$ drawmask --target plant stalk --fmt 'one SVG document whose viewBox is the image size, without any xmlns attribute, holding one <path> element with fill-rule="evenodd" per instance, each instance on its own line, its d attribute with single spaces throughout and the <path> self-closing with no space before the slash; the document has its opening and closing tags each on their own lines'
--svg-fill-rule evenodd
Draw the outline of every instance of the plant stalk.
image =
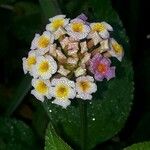
<svg viewBox="0 0 150 150">
<path fill-rule="evenodd" d="M 81 138 L 81 150 L 86 150 L 86 144 L 87 140 L 86 142 L 87 132 L 87 107 L 86 102 L 82 101 L 84 100 L 79 100 L 80 115 L 81 130 L 81 134 L 80 132 Z"/>
</svg>

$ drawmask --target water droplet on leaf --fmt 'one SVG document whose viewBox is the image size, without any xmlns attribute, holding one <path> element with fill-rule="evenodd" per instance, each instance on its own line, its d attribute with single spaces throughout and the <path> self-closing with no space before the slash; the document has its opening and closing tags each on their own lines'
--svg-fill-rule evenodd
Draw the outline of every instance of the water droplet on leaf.
<svg viewBox="0 0 150 150">
<path fill-rule="evenodd" d="M 95 118 L 92 118 L 93 121 L 95 121 Z"/>
</svg>

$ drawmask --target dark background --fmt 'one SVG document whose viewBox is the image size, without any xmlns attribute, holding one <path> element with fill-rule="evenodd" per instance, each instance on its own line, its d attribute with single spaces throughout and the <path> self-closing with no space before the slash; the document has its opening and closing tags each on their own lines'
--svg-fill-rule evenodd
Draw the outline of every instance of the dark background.
<svg viewBox="0 0 150 150">
<path fill-rule="evenodd" d="M 150 140 L 150 78 L 149 80 L 150 74 L 150 45 L 150 31 L 149 14 L 150 6 L 146 0 L 112 0 L 112 4 L 114 9 L 116 10 L 120 17 L 126 30 L 128 36 L 130 40 L 131 48 L 131 53 L 134 71 L 135 90 L 134 95 L 135 93 L 132 109 L 129 117 L 124 127 L 121 131 L 115 138 L 108 141 L 98 146 L 97 149 L 117 149 L 122 146 L 131 144 L 135 142 L 147 141 Z M 43 15 L 41 9 L 37 0 L 22 0 L 24 1 L 16 0 L 0 0 L 0 112 L 3 117 L 12 100 L 13 95 L 15 91 L 23 76 L 22 65 L 22 58 L 26 55 L 35 32 L 42 30 L 44 22 Z M 35 112 L 35 105 L 32 101 L 30 97 L 30 100 L 27 95 L 24 100 L 15 111 L 13 114 L 13 116 L 24 121 L 30 125 L 34 128 L 34 124 L 32 123 L 33 117 L 33 112 Z"/>
</svg>

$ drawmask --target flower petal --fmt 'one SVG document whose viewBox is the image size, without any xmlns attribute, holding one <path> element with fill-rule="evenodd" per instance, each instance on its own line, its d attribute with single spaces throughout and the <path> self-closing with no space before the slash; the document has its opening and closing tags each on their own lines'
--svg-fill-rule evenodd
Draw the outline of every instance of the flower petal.
<svg viewBox="0 0 150 150">
<path fill-rule="evenodd" d="M 115 67 L 111 67 L 107 72 L 105 75 L 106 79 L 109 80 L 110 80 L 110 79 L 115 77 Z"/>
<path fill-rule="evenodd" d="M 56 100 L 52 101 L 52 103 L 59 105 L 66 109 L 68 105 L 69 106 L 71 103 L 71 101 L 69 100 L 64 100 L 54 99 Z"/>
<path fill-rule="evenodd" d="M 101 22 L 106 28 L 108 31 L 113 31 L 113 29 L 111 25 L 104 21 L 102 22 Z"/>
</svg>

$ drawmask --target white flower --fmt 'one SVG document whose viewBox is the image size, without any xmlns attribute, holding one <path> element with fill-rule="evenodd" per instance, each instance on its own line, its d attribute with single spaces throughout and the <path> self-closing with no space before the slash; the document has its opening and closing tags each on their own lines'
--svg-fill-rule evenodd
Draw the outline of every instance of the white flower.
<svg viewBox="0 0 150 150">
<path fill-rule="evenodd" d="M 65 108 L 72 103 L 71 102 L 69 99 L 73 99 L 76 95 L 75 87 L 75 83 L 72 81 L 64 77 L 59 78 L 61 79 L 53 79 L 51 83 L 52 87 L 52 96 L 56 98 L 55 99 L 52 103 L 54 103 L 63 107 L 64 108 Z"/>
<path fill-rule="evenodd" d="M 81 49 L 81 53 L 84 53 L 88 51 L 87 45 L 86 41 L 82 42 L 80 44 Z"/>
<path fill-rule="evenodd" d="M 67 16 L 65 15 L 58 15 L 54 17 L 49 19 L 49 21 L 52 23 L 47 24 L 46 29 L 48 31 L 54 32 L 58 30 L 60 27 L 64 27 L 69 23 L 69 19 L 64 18 Z"/>
<path fill-rule="evenodd" d="M 61 65 L 60 64 L 59 70 L 57 72 L 62 75 L 65 76 L 67 76 L 70 72 L 70 71 L 66 69 Z"/>
<path fill-rule="evenodd" d="M 70 42 L 69 37 L 65 37 L 64 39 L 60 41 L 60 43 L 63 49 L 67 46 L 69 42 Z"/>
<path fill-rule="evenodd" d="M 35 65 L 37 61 L 36 60 L 37 54 L 36 56 L 36 51 L 35 50 L 31 50 L 28 54 L 28 56 L 26 59 L 25 57 L 21 60 L 23 60 L 23 68 L 25 75 L 29 70 L 29 72 L 32 76 L 32 70 Z"/>
<path fill-rule="evenodd" d="M 57 64 L 56 62 L 51 56 L 47 55 L 45 57 L 43 56 L 38 56 L 37 58 L 37 62 L 34 68 L 33 69 L 33 74 L 34 78 L 41 77 L 43 79 L 50 79 L 51 76 L 56 73 L 57 69 Z"/>
<path fill-rule="evenodd" d="M 50 32 L 46 31 L 40 36 L 39 34 L 35 34 L 35 36 L 31 44 L 31 49 L 38 49 L 38 53 L 41 55 L 43 55 L 47 52 L 49 51 L 49 47 L 54 41 L 54 37 Z"/>
<path fill-rule="evenodd" d="M 94 23 L 91 23 L 90 26 L 93 32 L 98 32 L 101 37 L 105 39 L 108 38 L 109 38 L 109 32 L 107 31 L 113 31 L 113 27 L 112 29 L 111 25 L 107 24 L 109 23 L 103 22 L 98 22 Z"/>
<path fill-rule="evenodd" d="M 91 94 L 97 91 L 97 87 L 95 83 L 94 82 L 94 78 L 90 76 L 80 76 L 82 77 L 78 77 L 76 80 L 76 86 L 77 96 L 75 97 L 80 98 L 86 100 L 90 100 L 92 99 L 92 95 Z"/>
<path fill-rule="evenodd" d="M 87 36 L 90 31 L 90 27 L 84 23 L 84 21 L 80 19 L 75 19 L 71 21 L 72 22 L 68 24 L 65 29 L 66 29 L 68 34 L 70 34 L 68 35 L 72 37 L 76 40 L 80 40 L 83 39 Z"/>
<path fill-rule="evenodd" d="M 108 51 L 111 56 L 115 57 L 120 61 L 122 61 L 123 55 L 124 57 L 124 52 L 123 47 L 119 44 L 118 43 L 115 39 L 111 38 L 110 41 L 111 45 L 109 46 L 111 46 L 111 50 Z"/>
<path fill-rule="evenodd" d="M 84 56 L 81 61 L 81 64 L 85 64 L 90 60 L 91 54 L 91 53 L 86 52 L 84 55 Z"/>
<path fill-rule="evenodd" d="M 101 41 L 100 44 L 100 53 L 107 51 L 110 49 L 109 44 L 109 40 L 107 39 L 105 39 Z"/>
<path fill-rule="evenodd" d="M 56 51 L 57 56 L 57 60 L 60 62 L 62 62 L 66 61 L 67 57 L 63 54 L 60 48 L 57 48 Z"/>
<path fill-rule="evenodd" d="M 66 34 L 66 30 L 65 32 L 64 28 L 60 27 L 57 31 L 54 32 L 54 36 L 56 40 L 58 39 L 65 34 Z"/>
<path fill-rule="evenodd" d="M 49 53 L 52 57 L 56 58 L 57 54 L 56 53 L 56 43 L 55 43 L 51 45 L 50 45 L 49 49 Z"/>
<path fill-rule="evenodd" d="M 81 67 L 79 67 L 74 71 L 75 77 L 77 77 L 83 75 L 86 73 L 86 69 Z"/>
<path fill-rule="evenodd" d="M 87 38 L 90 39 L 92 39 L 95 46 L 96 45 L 100 42 L 103 40 L 102 39 L 97 31 L 92 32 L 94 31 L 90 32 Z"/>
<path fill-rule="evenodd" d="M 39 100 L 43 102 L 45 97 L 47 97 L 49 100 L 51 98 L 51 94 L 49 93 L 51 93 L 51 89 L 50 82 L 49 80 L 36 79 L 32 79 L 32 86 L 35 88 L 31 91 L 31 95 L 32 94 Z"/>
<path fill-rule="evenodd" d="M 67 62 L 68 64 L 75 65 L 78 63 L 79 58 L 75 57 L 68 57 Z"/>
</svg>

